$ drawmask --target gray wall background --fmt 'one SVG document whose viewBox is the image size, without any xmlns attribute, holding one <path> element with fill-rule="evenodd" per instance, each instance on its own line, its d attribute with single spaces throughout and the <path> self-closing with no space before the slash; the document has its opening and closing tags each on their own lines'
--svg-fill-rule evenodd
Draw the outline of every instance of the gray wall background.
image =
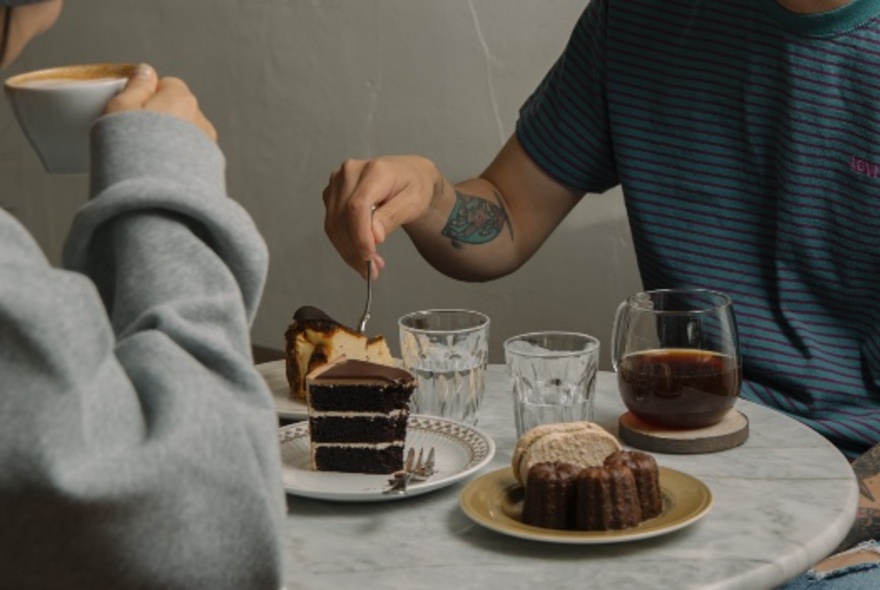
<svg viewBox="0 0 880 590">
<path fill-rule="evenodd" d="M 228 161 L 229 194 L 249 210 L 266 238 L 272 257 L 267 289 L 252 334 L 255 344 L 279 348 L 292 312 L 302 304 L 318 305 L 341 321 L 355 325 L 362 309 L 366 285 L 338 256 L 324 235 L 321 193 L 330 173 L 347 157 L 418 153 L 433 159 L 453 182 L 479 174 L 514 129 L 518 109 L 559 54 L 587 0 L 152 0 L 69 0 L 56 27 L 30 45 L 28 52 L 6 74 L 63 64 L 105 61 L 146 61 L 156 66 L 161 75 L 178 75 L 190 84 L 217 130 Z M 386 334 L 396 355 L 399 348 L 396 319 L 407 311 L 436 307 L 461 307 L 481 310 L 492 317 L 491 360 L 503 363 L 502 340 L 512 334 L 548 328 L 590 332 L 603 340 L 602 365 L 607 369 L 611 322 L 619 300 L 640 287 L 621 195 L 613 192 L 588 196 L 530 262 L 513 275 L 489 284 L 468 284 L 447 279 L 425 264 L 401 231 L 381 247 L 388 265 L 374 289 L 374 307 L 368 332 Z M 47 176 L 19 130 L 5 100 L 0 110 L 0 205 L 12 211 L 34 234 L 51 261 L 56 262 L 72 217 L 87 195 L 86 178 Z"/>
</svg>

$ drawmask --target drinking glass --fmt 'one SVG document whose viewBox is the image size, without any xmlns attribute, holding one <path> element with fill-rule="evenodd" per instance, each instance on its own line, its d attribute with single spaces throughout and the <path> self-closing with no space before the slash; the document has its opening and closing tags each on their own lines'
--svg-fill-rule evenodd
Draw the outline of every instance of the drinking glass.
<svg viewBox="0 0 880 590">
<path fill-rule="evenodd" d="M 737 401 L 741 385 L 741 362 L 736 324 L 732 301 L 725 293 L 703 289 L 669 289 L 641 292 L 630 296 L 618 307 L 612 333 L 612 363 L 616 372 L 620 394 L 625 405 L 636 416 L 655 425 L 678 429 L 703 428 L 720 422 Z"/>
<path fill-rule="evenodd" d="M 512 381 L 517 438 L 534 427 L 542 424 L 591 420 L 592 409 L 598 369 L 600 343 L 595 337 L 580 333 L 551 331 L 525 334 L 510 338 L 504 342 L 505 359 Z"/>
<path fill-rule="evenodd" d="M 398 321 L 401 345 L 401 354 L 404 367 L 417 377 L 418 384 L 410 403 L 412 413 L 440 416 L 473 425 L 477 424 L 477 414 L 485 392 L 485 375 L 488 359 L 489 317 L 480 312 L 456 309 L 437 309 L 413 312 L 402 317 Z"/>
</svg>

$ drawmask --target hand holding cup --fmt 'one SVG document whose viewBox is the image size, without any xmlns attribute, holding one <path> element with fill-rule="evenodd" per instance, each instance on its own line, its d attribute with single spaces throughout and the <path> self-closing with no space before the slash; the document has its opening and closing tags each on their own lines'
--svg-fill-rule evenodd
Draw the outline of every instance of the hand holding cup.
<svg viewBox="0 0 880 590">
<path fill-rule="evenodd" d="M 135 66 L 131 64 L 104 63 L 58 67 L 20 74 L 7 79 L 4 86 L 20 126 L 41 160 L 47 172 L 55 174 L 75 174 L 87 172 L 89 165 L 89 130 L 92 124 L 103 112 L 109 100 L 125 87 L 127 81 Z"/>
<path fill-rule="evenodd" d="M 135 110 L 143 110 L 169 114 L 199 127 L 213 141 L 217 140 L 216 130 L 200 109 L 198 100 L 183 80 L 173 77 L 159 79 L 154 69 L 146 64 L 141 64 L 132 70 L 129 80 L 124 89 L 113 97 L 106 105 L 106 114 Z"/>
<path fill-rule="evenodd" d="M 63 66 L 20 74 L 7 79 L 4 85 L 19 124 L 44 165 L 47 172 L 54 174 L 83 174 L 89 170 L 89 132 L 92 125 L 101 115 L 133 110 L 147 110 L 171 115 L 198 126 L 214 142 L 217 138 L 216 130 L 200 109 L 197 99 L 182 80 L 171 77 L 159 79 L 154 69 L 148 65 L 103 63 L 97 64 Z"/>
</svg>

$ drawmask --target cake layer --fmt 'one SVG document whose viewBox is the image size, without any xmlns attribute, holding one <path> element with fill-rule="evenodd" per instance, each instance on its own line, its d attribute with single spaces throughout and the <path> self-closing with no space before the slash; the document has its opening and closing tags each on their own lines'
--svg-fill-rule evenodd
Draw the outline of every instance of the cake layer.
<svg viewBox="0 0 880 590">
<path fill-rule="evenodd" d="M 312 452 L 312 466 L 315 470 L 366 473 L 391 473 L 403 468 L 403 452 L 409 414 L 408 403 L 416 384 L 415 376 L 401 369 L 369 362 L 342 358 L 327 364 L 311 372 L 307 378 L 310 433 Z"/>
<path fill-rule="evenodd" d="M 376 415 L 334 415 L 310 416 L 309 421 L 310 438 L 313 443 L 335 442 L 342 443 L 358 443 L 401 442 L 405 440 L 408 412 L 397 412 L 394 416 Z"/>
<path fill-rule="evenodd" d="M 378 447 L 360 447 L 352 445 L 312 445 L 312 461 L 316 469 L 322 471 L 334 471 L 354 473 L 365 473 L 390 474 L 402 468 L 404 452 L 404 446 L 402 442 L 400 444 Z"/>
<path fill-rule="evenodd" d="M 330 385 L 310 386 L 309 405 L 313 412 L 360 412 L 389 413 L 393 411 L 407 408 L 412 391 L 394 387 L 360 384 L 356 385 Z"/>
</svg>

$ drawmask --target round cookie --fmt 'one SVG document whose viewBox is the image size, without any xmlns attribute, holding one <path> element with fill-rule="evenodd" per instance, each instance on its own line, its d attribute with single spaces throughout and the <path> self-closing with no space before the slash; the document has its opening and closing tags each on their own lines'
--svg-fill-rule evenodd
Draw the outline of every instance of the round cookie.
<svg viewBox="0 0 880 590">
<path fill-rule="evenodd" d="M 615 437 L 597 424 L 584 421 L 541 425 L 526 432 L 519 440 L 512 459 L 512 470 L 519 483 L 524 485 L 529 469 L 538 462 L 559 461 L 573 464 L 581 468 L 602 465 L 606 457 L 613 452 L 621 450 L 621 446 Z"/>
<path fill-rule="evenodd" d="M 535 441 L 548 434 L 555 432 L 564 432 L 584 429 L 586 422 L 569 422 L 567 423 L 545 424 L 533 428 L 525 432 L 519 439 L 515 448 L 512 459 L 512 470 L 517 480 L 524 484 L 527 474 L 520 474 L 520 464 L 522 457 L 525 452 Z"/>
</svg>

